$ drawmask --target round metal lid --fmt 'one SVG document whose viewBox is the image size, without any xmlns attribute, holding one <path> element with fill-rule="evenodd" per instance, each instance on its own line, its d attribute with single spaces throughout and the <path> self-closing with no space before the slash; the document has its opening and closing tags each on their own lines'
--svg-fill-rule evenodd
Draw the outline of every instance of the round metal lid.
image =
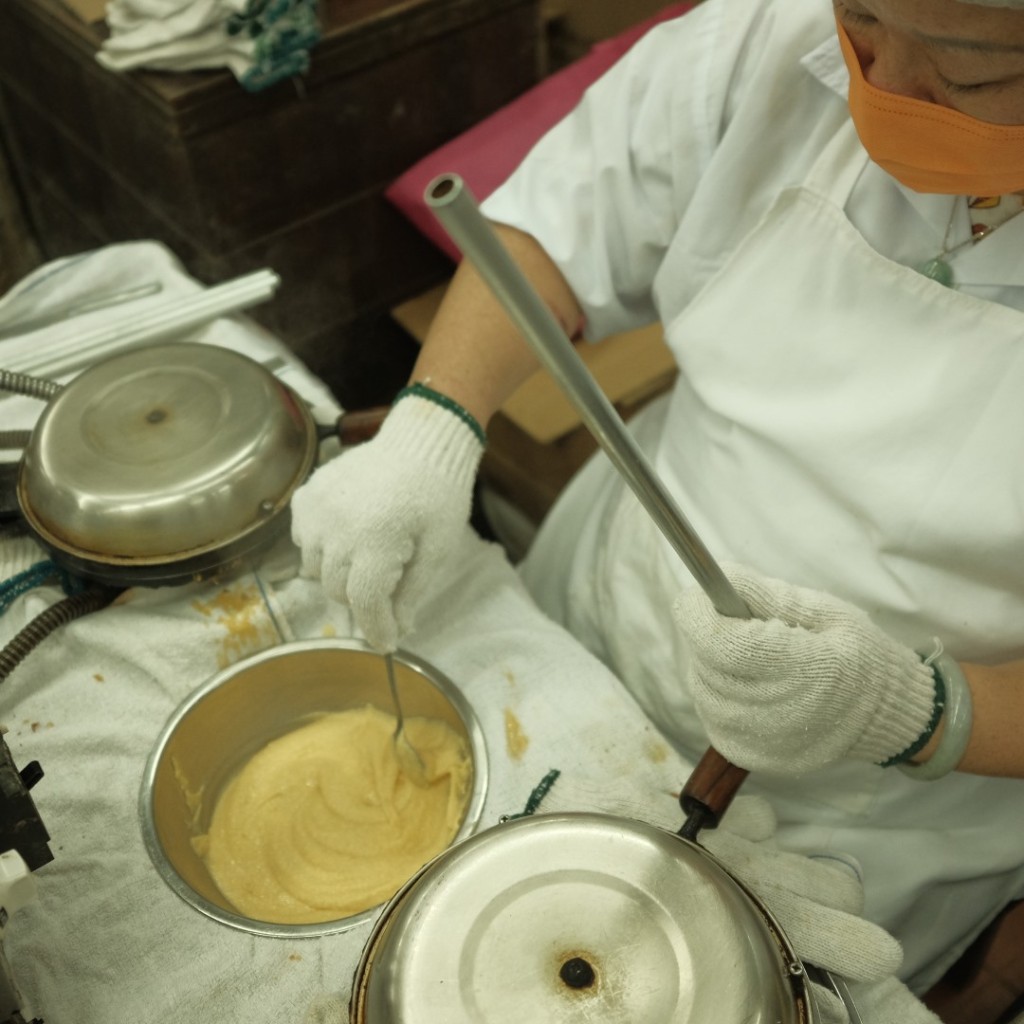
<svg viewBox="0 0 1024 1024">
<path fill-rule="evenodd" d="M 312 468 L 317 438 L 311 415 L 295 394 L 260 364 L 234 351 L 209 345 L 182 343 L 147 346 L 114 356 L 86 370 L 47 404 L 25 451 L 19 476 L 19 498 L 24 516 L 47 544 L 107 559 L 156 559 L 189 555 L 222 544 L 259 527 L 282 508 Z"/>
<path fill-rule="evenodd" d="M 405 1024 L 523 1024 L 587 1022 L 646 1024 L 785 1024 L 809 1019 L 809 1007 L 795 996 L 791 976 L 796 962 L 750 896 L 703 849 L 663 830 L 627 819 L 591 814 L 540 815 L 510 822 L 468 839 L 437 859 L 397 898 L 368 948 L 356 982 L 356 1020 L 361 1024 L 401 1021 Z"/>
</svg>

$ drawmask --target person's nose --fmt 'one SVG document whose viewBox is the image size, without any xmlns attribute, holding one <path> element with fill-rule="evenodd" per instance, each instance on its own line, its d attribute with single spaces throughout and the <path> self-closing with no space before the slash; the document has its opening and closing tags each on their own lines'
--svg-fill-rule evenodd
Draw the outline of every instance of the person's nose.
<svg viewBox="0 0 1024 1024">
<path fill-rule="evenodd" d="M 937 98 L 926 76 L 926 70 L 912 40 L 904 39 L 895 33 L 879 33 L 872 39 L 851 37 L 865 80 L 874 87 L 882 91 L 927 102 L 937 102 Z"/>
</svg>

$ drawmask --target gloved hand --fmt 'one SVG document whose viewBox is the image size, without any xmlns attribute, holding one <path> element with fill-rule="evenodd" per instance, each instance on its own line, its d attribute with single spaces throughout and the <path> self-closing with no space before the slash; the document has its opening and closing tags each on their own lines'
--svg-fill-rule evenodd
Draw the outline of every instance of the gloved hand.
<svg viewBox="0 0 1024 1024">
<path fill-rule="evenodd" d="M 862 918 L 863 890 L 854 864 L 835 854 L 823 859 L 782 850 L 775 841 L 776 818 L 770 803 L 757 796 L 740 796 L 735 799 L 716 830 L 701 832 L 699 842 L 735 877 L 745 884 L 773 915 L 802 961 L 820 967 L 850 983 L 851 996 L 864 1024 L 937 1024 L 936 1018 L 894 977 L 903 959 L 900 945 L 888 932 Z M 682 825 L 683 815 L 676 800 L 655 784 L 647 785 L 630 780 L 595 783 L 561 776 L 541 805 L 541 812 L 594 811 L 638 818 L 674 832 Z M 825 1024 L 847 1024 L 849 1018 L 840 1000 L 816 983 L 812 988 Z"/>
<path fill-rule="evenodd" d="M 738 797 L 726 813 L 719 828 L 700 833 L 700 844 L 716 857 L 763 902 L 781 926 L 801 959 L 851 980 L 876 983 L 893 975 L 902 963 L 902 948 L 891 935 L 862 917 L 863 891 L 855 865 L 837 856 L 829 859 L 813 858 L 780 849 L 775 843 L 776 817 L 769 803 L 758 797 Z"/>
<path fill-rule="evenodd" d="M 749 769 L 801 774 L 846 757 L 881 764 L 908 749 L 925 732 L 933 716 L 935 686 L 932 671 L 914 651 L 894 641 L 857 608 L 831 595 L 755 575 L 751 570 L 734 565 L 723 570 L 756 618 L 742 619 L 721 616 L 701 591 L 687 591 L 676 601 L 672 614 L 693 650 L 692 682 L 697 711 L 712 743 L 728 760 Z"/>
<path fill-rule="evenodd" d="M 848 986 L 850 996 L 863 1024 L 942 1024 L 941 1019 L 921 1003 L 899 979 L 893 976 L 880 982 L 866 983 L 855 983 Z M 839 997 L 817 985 L 815 991 L 822 1024 L 849 1024 L 850 1016 Z"/>
<path fill-rule="evenodd" d="M 902 962 L 902 947 L 889 933 L 862 918 L 863 892 L 854 865 L 839 858 L 821 859 L 782 851 L 774 845 L 775 815 L 768 803 L 756 797 L 738 797 L 727 812 L 719 829 L 701 834 L 700 843 L 761 900 L 780 925 L 802 962 L 828 970 L 837 980 L 844 983 L 862 1024 L 942 1024 L 895 976 Z M 843 1001 L 824 984 L 811 983 L 822 1024 L 850 1024 L 850 1016 Z"/>
<path fill-rule="evenodd" d="M 321 578 L 327 596 L 350 606 L 356 623 L 370 644 L 380 651 L 394 651 L 401 635 L 411 630 L 415 614 L 435 573 L 468 525 L 474 477 L 484 448 L 471 426 L 441 404 L 409 393 L 396 402 L 374 439 L 346 451 L 317 470 L 292 498 L 292 536 L 302 553 L 302 573 Z"/>
</svg>

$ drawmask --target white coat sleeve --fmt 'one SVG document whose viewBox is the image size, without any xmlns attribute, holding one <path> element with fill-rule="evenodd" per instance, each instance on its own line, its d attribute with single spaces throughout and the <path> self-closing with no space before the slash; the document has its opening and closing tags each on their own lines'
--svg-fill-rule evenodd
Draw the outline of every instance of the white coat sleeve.
<svg viewBox="0 0 1024 1024">
<path fill-rule="evenodd" d="M 484 213 L 493 221 L 511 225 L 535 237 L 561 269 L 586 315 L 585 337 L 594 340 L 655 321 L 658 315 L 651 295 L 654 278 L 721 135 L 736 93 L 743 89 L 747 42 L 766 4 L 744 0 L 718 0 L 652 29 L 612 68 L 590 87 L 575 109 L 539 141 L 513 175 L 482 206 Z"/>
</svg>

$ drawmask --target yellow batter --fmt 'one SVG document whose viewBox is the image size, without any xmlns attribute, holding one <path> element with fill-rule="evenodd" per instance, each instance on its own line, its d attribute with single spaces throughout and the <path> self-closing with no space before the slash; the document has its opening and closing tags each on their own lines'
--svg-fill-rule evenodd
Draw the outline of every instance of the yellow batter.
<svg viewBox="0 0 1024 1024">
<path fill-rule="evenodd" d="M 348 916 L 385 902 L 420 867 L 450 844 L 461 823 L 470 790 L 471 762 L 465 742 L 449 725 L 437 720 L 405 718 L 405 734 L 426 765 L 426 780 L 413 780 L 402 771 L 392 742 L 396 718 L 378 708 L 368 707 L 327 714 L 275 740 L 253 756 L 225 788 L 214 809 L 208 834 L 192 841 L 221 891 L 241 913 L 262 921 L 285 924 L 318 923 Z"/>
</svg>

